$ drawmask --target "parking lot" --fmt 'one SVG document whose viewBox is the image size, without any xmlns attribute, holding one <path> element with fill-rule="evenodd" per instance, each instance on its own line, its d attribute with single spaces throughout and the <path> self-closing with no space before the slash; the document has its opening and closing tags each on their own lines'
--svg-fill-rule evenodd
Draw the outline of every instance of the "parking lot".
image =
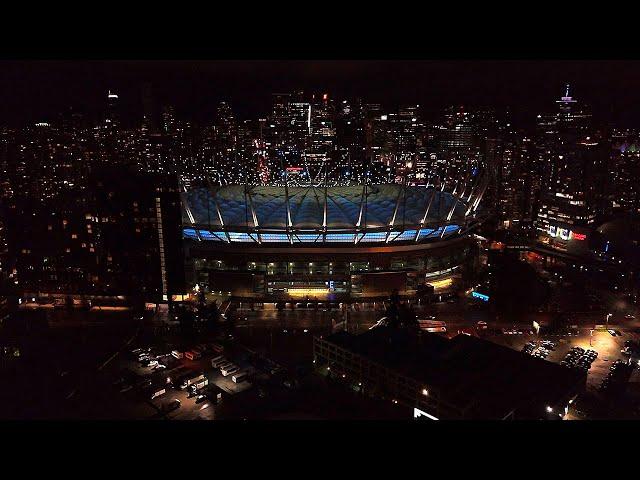
<svg viewBox="0 0 640 480">
<path fill-rule="evenodd" d="M 266 359 L 260 358 L 258 354 L 223 338 L 221 342 L 213 344 L 221 351 L 214 350 L 209 343 L 193 347 L 193 351 L 199 350 L 197 357 L 191 359 L 184 355 L 185 351 L 153 348 L 146 345 L 140 346 L 125 353 L 111 372 L 112 388 L 130 408 L 147 419 L 193 420 L 211 420 L 216 418 L 216 412 L 221 405 L 234 401 L 233 397 L 254 387 L 254 383 L 263 384 L 270 380 L 271 372 L 275 372 L 279 367 Z M 226 370 L 218 367 L 220 363 L 227 365 Z M 229 374 L 229 363 L 234 365 Z M 247 378 L 239 377 L 242 372 Z M 211 359 L 217 359 L 214 366 Z"/>
<path fill-rule="evenodd" d="M 486 336 L 488 340 L 507 346 L 516 350 L 522 351 L 526 344 L 530 342 L 541 343 L 546 340 L 552 341 L 555 345 L 554 349 L 550 350 L 545 360 L 560 364 L 567 356 L 571 349 L 577 347 L 586 351 L 591 350 L 595 351 L 598 355 L 591 364 L 587 376 L 587 391 L 596 392 L 598 387 L 607 376 L 611 365 L 615 360 L 620 359 L 626 362 L 630 358 L 620 353 L 624 346 L 625 341 L 636 337 L 638 335 L 624 332 L 619 336 L 613 336 L 607 331 L 593 331 L 593 336 L 590 329 L 579 329 L 577 335 L 569 335 L 537 336 L 528 332 L 521 334 L 497 335 Z"/>
</svg>

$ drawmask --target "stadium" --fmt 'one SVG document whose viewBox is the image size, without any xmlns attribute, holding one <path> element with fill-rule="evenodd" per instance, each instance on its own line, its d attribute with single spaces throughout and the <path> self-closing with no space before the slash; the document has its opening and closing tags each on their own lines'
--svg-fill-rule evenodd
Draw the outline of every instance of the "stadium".
<svg viewBox="0 0 640 480">
<path fill-rule="evenodd" d="M 481 221 L 478 206 L 487 182 L 480 176 L 468 186 L 447 192 L 443 186 L 410 186 L 395 184 L 330 187 L 325 186 L 293 187 L 226 185 L 185 189 L 182 193 L 183 233 L 189 283 L 225 293 L 239 300 L 263 301 L 305 299 L 336 301 L 355 298 L 370 299 L 386 297 L 395 289 L 402 294 L 412 294 L 428 283 L 437 288 L 450 284 L 452 276 L 459 275 L 461 267 L 473 252 L 473 243 L 467 234 Z"/>
</svg>

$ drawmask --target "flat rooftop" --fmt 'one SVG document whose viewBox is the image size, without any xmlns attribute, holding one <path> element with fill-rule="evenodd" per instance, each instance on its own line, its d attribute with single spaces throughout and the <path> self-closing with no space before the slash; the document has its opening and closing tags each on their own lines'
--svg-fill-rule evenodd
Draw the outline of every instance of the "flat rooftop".
<svg viewBox="0 0 640 480">
<path fill-rule="evenodd" d="M 535 413 L 539 408 L 541 418 L 546 415 L 545 406 L 564 406 L 568 400 L 584 388 L 586 377 L 584 373 L 549 362 L 476 337 L 462 334 L 450 339 L 434 334 L 411 334 L 406 331 L 387 327 L 379 327 L 358 335 L 341 332 L 328 336 L 326 340 L 425 384 L 426 388 L 435 388 L 440 392 L 441 398 L 461 408 L 468 409 L 470 418 L 503 418 L 515 409 L 519 417 L 526 411 Z"/>
</svg>

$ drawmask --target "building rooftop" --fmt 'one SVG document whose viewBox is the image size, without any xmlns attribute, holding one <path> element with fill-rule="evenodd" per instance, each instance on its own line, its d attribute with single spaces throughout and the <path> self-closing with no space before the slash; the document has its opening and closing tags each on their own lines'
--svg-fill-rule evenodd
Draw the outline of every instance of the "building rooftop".
<svg viewBox="0 0 640 480">
<path fill-rule="evenodd" d="M 585 374 L 476 337 L 462 334 L 450 339 L 434 334 L 412 335 L 403 330 L 380 327 L 356 336 L 345 332 L 339 332 L 325 339 L 425 384 L 425 388 L 436 388 L 444 400 L 468 411 L 471 418 L 486 418 L 501 419 L 514 410 L 530 412 L 535 418 L 538 408 L 540 418 L 544 416 L 546 406 L 563 405 L 585 385 Z"/>
</svg>

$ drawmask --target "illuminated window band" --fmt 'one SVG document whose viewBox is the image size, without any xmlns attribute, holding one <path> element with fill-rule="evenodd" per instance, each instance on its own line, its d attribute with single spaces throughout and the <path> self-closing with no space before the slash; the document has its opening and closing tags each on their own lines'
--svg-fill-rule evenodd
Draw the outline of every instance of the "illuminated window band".
<svg viewBox="0 0 640 480">
<path fill-rule="evenodd" d="M 302 233 L 291 232 L 290 234 L 282 233 L 256 233 L 211 231 L 202 229 L 188 228 L 183 228 L 183 238 L 204 241 L 240 243 L 343 243 L 356 243 L 356 234 L 359 243 L 412 242 L 416 240 L 432 239 L 437 238 L 443 234 L 443 226 L 436 229 L 415 229 L 400 231 L 383 232 L 351 233 Z M 449 225 L 444 228 L 444 235 L 448 236 L 456 233 L 462 228 L 458 225 Z"/>
</svg>

